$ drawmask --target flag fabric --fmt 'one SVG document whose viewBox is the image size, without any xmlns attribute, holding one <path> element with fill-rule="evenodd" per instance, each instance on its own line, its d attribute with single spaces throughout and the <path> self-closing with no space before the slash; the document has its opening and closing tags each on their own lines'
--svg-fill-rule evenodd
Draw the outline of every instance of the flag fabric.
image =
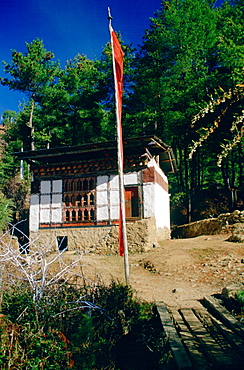
<svg viewBox="0 0 244 370">
<path fill-rule="evenodd" d="M 111 41 L 112 45 L 113 57 L 114 68 L 115 84 L 115 89 L 117 97 L 118 112 L 117 112 L 119 117 L 120 125 L 122 125 L 122 101 L 123 79 L 123 58 L 124 54 L 122 50 L 121 46 L 117 37 L 111 26 L 110 27 Z"/>
<path fill-rule="evenodd" d="M 124 54 L 118 39 L 111 25 L 110 24 L 111 46 L 112 44 L 113 64 L 114 75 L 115 89 L 116 112 L 117 124 L 117 130 L 118 152 L 118 160 L 119 174 L 123 179 L 123 150 L 122 127 L 122 102 L 123 80 L 123 58 Z M 123 202 L 121 198 L 119 204 L 119 250 L 120 256 L 124 256 L 125 242 L 125 238 L 123 230 L 124 226 L 124 222 L 125 217 L 123 217 Z M 124 197 L 123 191 L 123 183 L 122 186 L 122 191 L 119 198 Z"/>
</svg>

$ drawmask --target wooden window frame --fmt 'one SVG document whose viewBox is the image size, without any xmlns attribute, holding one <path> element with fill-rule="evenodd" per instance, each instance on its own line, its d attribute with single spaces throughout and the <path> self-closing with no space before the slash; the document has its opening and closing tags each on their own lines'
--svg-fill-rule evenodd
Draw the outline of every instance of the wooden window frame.
<svg viewBox="0 0 244 370">
<path fill-rule="evenodd" d="M 96 220 L 96 177 L 87 177 L 85 178 L 75 178 L 64 179 L 63 206 L 63 211 L 62 218 L 63 224 L 75 224 L 95 222 Z"/>
</svg>

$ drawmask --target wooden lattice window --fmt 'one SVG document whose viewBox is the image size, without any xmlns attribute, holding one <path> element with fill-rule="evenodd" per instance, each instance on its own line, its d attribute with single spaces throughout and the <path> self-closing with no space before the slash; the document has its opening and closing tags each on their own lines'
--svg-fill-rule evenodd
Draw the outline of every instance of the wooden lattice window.
<svg viewBox="0 0 244 370">
<path fill-rule="evenodd" d="M 96 217 L 95 207 L 96 203 L 95 198 L 96 200 L 95 192 L 96 182 L 96 178 L 81 178 L 77 179 L 65 179 L 64 182 L 63 207 L 63 223 L 77 223 L 93 221 L 97 218 Z"/>
</svg>

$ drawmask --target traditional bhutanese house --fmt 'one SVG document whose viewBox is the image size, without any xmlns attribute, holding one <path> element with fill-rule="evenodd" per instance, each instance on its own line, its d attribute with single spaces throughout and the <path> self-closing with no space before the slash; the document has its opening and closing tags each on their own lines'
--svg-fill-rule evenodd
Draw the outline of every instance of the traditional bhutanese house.
<svg viewBox="0 0 244 370">
<path fill-rule="evenodd" d="M 97 253 L 117 253 L 118 247 L 119 189 L 119 182 L 117 166 L 117 145 L 115 141 L 97 143 L 16 153 L 19 159 L 24 159 L 30 164 L 33 177 L 31 189 L 29 227 L 30 239 L 41 245 L 52 245 L 53 250 L 68 248 L 68 250 L 93 251 Z M 137 251 L 144 251 L 155 246 L 158 240 L 170 238 L 170 212 L 167 173 L 174 172 L 176 168 L 172 149 L 155 136 L 145 136 L 140 138 L 124 139 L 124 170 L 125 202 L 128 244 L 129 252 Z"/>
</svg>

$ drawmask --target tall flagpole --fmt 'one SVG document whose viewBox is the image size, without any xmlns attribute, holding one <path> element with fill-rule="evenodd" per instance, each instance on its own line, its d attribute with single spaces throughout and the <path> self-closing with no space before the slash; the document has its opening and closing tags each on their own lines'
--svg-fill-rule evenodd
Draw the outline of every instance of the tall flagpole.
<svg viewBox="0 0 244 370">
<path fill-rule="evenodd" d="M 123 74 L 123 52 L 120 45 L 116 35 L 113 30 L 112 25 L 112 19 L 109 7 L 108 9 L 109 29 L 111 38 L 113 69 L 115 89 L 116 118 L 117 124 L 117 143 L 118 153 L 117 157 L 118 163 L 119 185 L 119 239 L 120 255 L 124 255 L 124 262 L 125 276 L 126 284 L 129 284 L 129 272 L 128 249 L 126 228 L 125 205 L 124 187 L 123 168 L 123 150 L 122 127 L 122 96 Z"/>
</svg>

